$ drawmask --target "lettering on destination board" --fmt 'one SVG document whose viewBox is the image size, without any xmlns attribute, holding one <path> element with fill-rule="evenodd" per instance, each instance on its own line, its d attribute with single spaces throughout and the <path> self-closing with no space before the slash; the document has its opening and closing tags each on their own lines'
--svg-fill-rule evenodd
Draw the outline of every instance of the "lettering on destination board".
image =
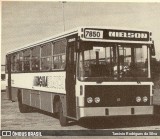
<svg viewBox="0 0 160 139">
<path fill-rule="evenodd" d="M 35 76 L 34 78 L 33 85 L 36 86 L 41 86 L 39 87 L 43 86 L 43 87 L 47 86 L 47 77 L 45 76 Z"/>
<path fill-rule="evenodd" d="M 137 38 L 142 39 L 146 39 L 148 37 L 147 34 L 148 33 L 141 33 L 127 32 L 119 32 L 113 31 L 109 31 L 109 37 L 113 37 L 124 38 L 135 38 L 139 39 Z"/>
<path fill-rule="evenodd" d="M 52 88 L 57 89 L 65 89 L 65 81 L 63 76 L 35 76 L 33 80 L 33 86 L 42 87 Z"/>
</svg>

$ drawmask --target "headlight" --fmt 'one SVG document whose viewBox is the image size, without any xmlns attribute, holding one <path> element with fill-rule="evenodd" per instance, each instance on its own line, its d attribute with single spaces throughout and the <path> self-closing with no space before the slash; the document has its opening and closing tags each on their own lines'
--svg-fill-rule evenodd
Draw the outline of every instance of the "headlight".
<svg viewBox="0 0 160 139">
<path fill-rule="evenodd" d="M 143 98 L 143 102 L 147 102 L 148 100 L 147 96 L 144 96 Z"/>
<path fill-rule="evenodd" d="M 141 101 L 141 97 L 137 96 L 136 98 L 136 102 L 140 102 Z"/>
<path fill-rule="evenodd" d="M 87 100 L 88 103 L 92 103 L 93 102 L 93 98 L 92 97 L 88 97 Z"/>
<path fill-rule="evenodd" d="M 95 100 L 95 103 L 99 103 L 100 102 L 100 98 L 98 97 L 97 97 L 93 100 Z"/>
</svg>

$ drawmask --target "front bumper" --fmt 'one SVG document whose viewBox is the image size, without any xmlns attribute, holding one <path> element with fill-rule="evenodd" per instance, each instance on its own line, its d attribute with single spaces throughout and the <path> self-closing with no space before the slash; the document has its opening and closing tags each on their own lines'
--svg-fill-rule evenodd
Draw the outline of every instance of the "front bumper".
<svg viewBox="0 0 160 139">
<path fill-rule="evenodd" d="M 134 115 L 152 115 L 153 113 L 153 106 L 127 106 L 125 107 L 79 107 L 78 110 L 78 119 L 82 118 L 83 117 L 88 117 L 109 116 L 122 116 L 127 115 L 125 116 Z"/>
</svg>

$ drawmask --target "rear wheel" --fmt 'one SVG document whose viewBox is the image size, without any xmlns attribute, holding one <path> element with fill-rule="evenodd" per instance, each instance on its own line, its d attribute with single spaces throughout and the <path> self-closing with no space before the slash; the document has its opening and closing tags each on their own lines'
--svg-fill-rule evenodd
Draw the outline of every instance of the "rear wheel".
<svg viewBox="0 0 160 139">
<path fill-rule="evenodd" d="M 60 125 L 63 126 L 67 126 L 68 125 L 68 121 L 67 117 L 64 116 L 64 114 L 62 104 L 60 100 L 58 103 L 59 107 L 58 118 L 59 116 Z"/>
<path fill-rule="evenodd" d="M 33 109 L 28 106 L 24 104 L 22 104 L 22 94 L 20 93 L 18 93 L 18 99 L 19 111 L 22 113 L 27 113 L 33 111 L 31 110 Z"/>
</svg>

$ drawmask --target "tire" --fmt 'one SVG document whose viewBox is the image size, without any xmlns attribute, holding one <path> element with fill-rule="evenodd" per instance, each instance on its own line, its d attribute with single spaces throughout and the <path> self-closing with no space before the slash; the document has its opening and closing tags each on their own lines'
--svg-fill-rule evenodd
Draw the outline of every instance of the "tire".
<svg viewBox="0 0 160 139">
<path fill-rule="evenodd" d="M 32 112 L 32 109 L 28 106 L 24 104 L 22 104 L 22 96 L 20 92 L 18 95 L 18 101 L 19 111 L 22 113 L 27 113 Z"/>
<path fill-rule="evenodd" d="M 63 109 L 61 101 L 58 102 L 59 107 L 58 118 L 59 116 L 60 125 L 63 126 L 67 126 L 68 125 L 68 121 L 67 117 L 64 116 Z"/>
</svg>

